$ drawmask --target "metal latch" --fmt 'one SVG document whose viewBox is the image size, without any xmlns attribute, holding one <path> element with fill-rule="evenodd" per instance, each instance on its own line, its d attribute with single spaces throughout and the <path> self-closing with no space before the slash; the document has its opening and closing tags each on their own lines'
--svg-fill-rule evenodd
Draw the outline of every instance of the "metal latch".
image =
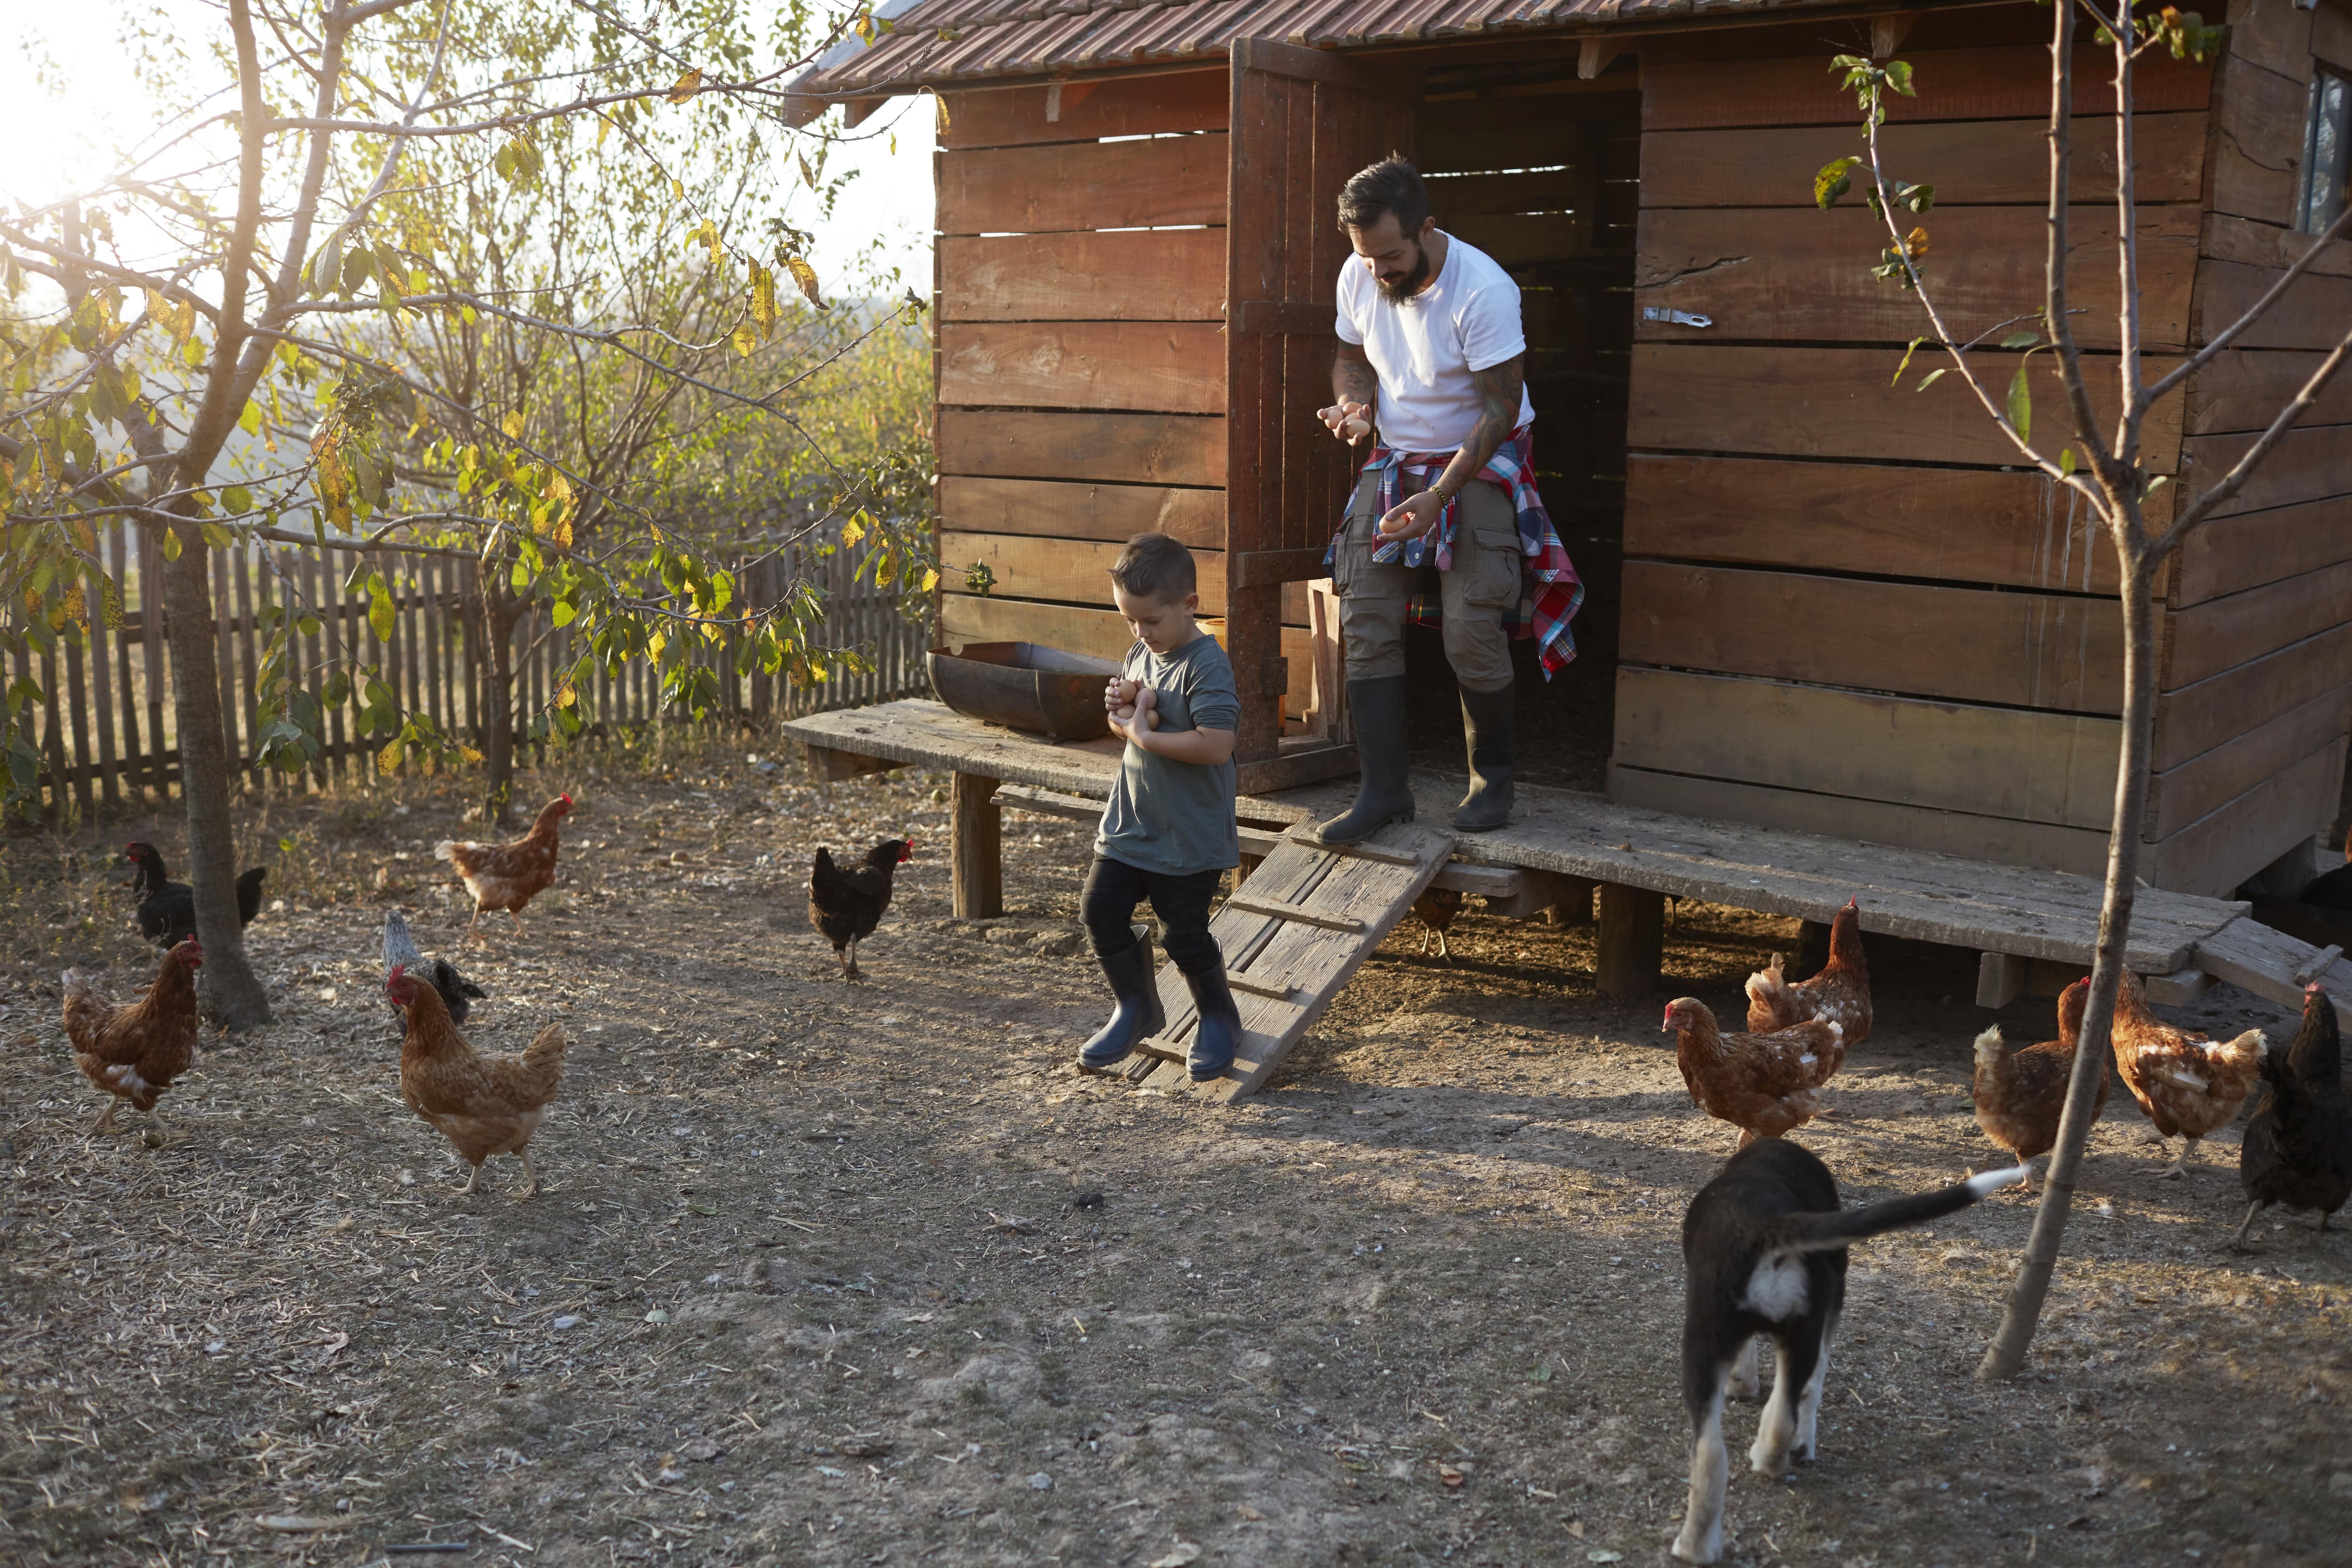
<svg viewBox="0 0 2352 1568">
<path fill-rule="evenodd" d="M 1699 328 L 1708 328 L 1713 324 L 1711 317 L 1703 314 L 1688 312 L 1660 306 L 1644 307 L 1641 313 L 1643 320 Z"/>
</svg>

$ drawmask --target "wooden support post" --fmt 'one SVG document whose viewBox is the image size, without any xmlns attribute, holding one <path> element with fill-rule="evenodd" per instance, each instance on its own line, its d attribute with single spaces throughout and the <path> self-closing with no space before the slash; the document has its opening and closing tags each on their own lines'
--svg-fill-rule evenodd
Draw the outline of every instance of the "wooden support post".
<svg viewBox="0 0 2352 1568">
<path fill-rule="evenodd" d="M 1898 50 L 1917 19 L 1916 13 L 1903 13 L 1871 18 L 1872 58 L 1874 61 L 1885 61 Z"/>
<path fill-rule="evenodd" d="M 1596 79 L 1607 70 L 1612 63 L 1634 47 L 1634 41 L 1619 37 L 1588 37 L 1580 41 L 1577 76 L 1583 80 Z"/>
<path fill-rule="evenodd" d="M 1989 951 L 1981 952 L 1976 998 L 1979 1007 L 2000 1009 L 2023 993 L 2027 981 L 2029 961 L 2020 956 Z"/>
<path fill-rule="evenodd" d="M 1556 927 L 1570 928 L 1586 926 L 1593 923 L 1595 890 L 1599 885 L 1591 879 L 1574 877 L 1561 877 L 1561 895 L 1545 912 L 1546 922 Z"/>
<path fill-rule="evenodd" d="M 1664 900 L 1661 892 L 1604 882 L 1600 887 L 1596 986 L 1602 994 L 1630 997 L 1652 994 L 1659 988 L 1663 959 Z"/>
<path fill-rule="evenodd" d="M 993 917 L 1003 913 L 1002 891 L 1002 811 L 994 797 L 999 780 L 958 771 L 952 774 L 951 806 L 952 826 L 952 910 L 957 918 Z"/>
<path fill-rule="evenodd" d="M 1257 868 L 1262 864 L 1265 857 L 1244 852 L 1241 856 L 1234 875 L 1233 890 L 1238 892 Z"/>
</svg>

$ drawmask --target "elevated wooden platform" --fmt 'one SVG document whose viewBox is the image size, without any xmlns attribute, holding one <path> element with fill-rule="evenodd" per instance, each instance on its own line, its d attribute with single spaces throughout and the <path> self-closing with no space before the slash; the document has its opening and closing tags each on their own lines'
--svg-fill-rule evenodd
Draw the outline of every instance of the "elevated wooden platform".
<svg viewBox="0 0 2352 1568">
<path fill-rule="evenodd" d="M 1445 826 L 1464 787 L 1460 779 L 1416 773 L 1417 826 L 1454 837 L 1453 860 L 1436 877 L 1438 887 L 1486 879 L 1485 886 L 1464 889 L 1512 901 L 1511 912 L 1531 916 L 1586 883 L 1600 883 L 1604 990 L 1621 993 L 1655 986 L 1657 947 L 1650 931 L 1664 894 L 1827 922 L 1850 897 L 1858 899 L 1864 931 L 1970 948 L 1982 954 L 1979 1002 L 1997 1007 L 2020 993 L 2036 962 L 2087 969 L 2095 949 L 2101 888 L 2096 879 L 1634 808 L 1575 792 L 1522 785 L 1515 821 L 1496 834 L 1450 836 Z M 782 729 L 808 747 L 819 776 L 836 777 L 906 764 L 947 768 L 959 773 L 957 834 L 960 914 L 997 912 L 964 900 L 993 889 L 993 853 L 967 875 L 965 847 L 993 843 L 999 784 L 1024 784 L 1005 804 L 1075 816 L 1098 808 L 1118 767 L 1116 742 L 1059 746 L 962 717 L 932 701 L 908 700 L 791 721 Z M 2305 982 L 2315 978 L 2336 997 L 2341 1018 L 2352 1025 L 2352 959 L 2256 923 L 2248 904 L 2142 889 L 2126 958 L 2158 1001 L 2184 1002 L 2219 978 L 2297 1008 Z M 1244 826 L 1281 830 L 1338 813 L 1353 795 L 1345 780 L 1241 798 L 1236 812 Z"/>
</svg>

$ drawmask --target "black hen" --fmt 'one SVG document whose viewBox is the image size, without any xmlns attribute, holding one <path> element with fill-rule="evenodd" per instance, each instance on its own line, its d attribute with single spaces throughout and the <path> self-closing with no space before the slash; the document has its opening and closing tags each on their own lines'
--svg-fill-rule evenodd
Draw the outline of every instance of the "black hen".
<svg viewBox="0 0 2352 1568">
<path fill-rule="evenodd" d="M 866 855 L 863 864 L 847 871 L 840 868 L 823 846 L 816 851 L 810 885 L 809 915 L 814 926 L 830 942 L 842 963 L 845 979 L 859 978 L 856 952 L 857 942 L 872 933 L 890 901 L 896 867 L 912 858 L 912 839 L 891 838 L 878 841 Z"/>
<path fill-rule="evenodd" d="M 2300 901 L 2311 906 L 2343 910 L 2352 910 L 2352 836 L 2347 836 L 2346 846 L 2346 864 L 2319 876 L 2298 895 Z"/>
<path fill-rule="evenodd" d="M 2260 1068 L 2265 1089 L 2245 1129 L 2241 1155 L 2241 1181 L 2251 1205 L 2232 1246 L 2242 1246 L 2254 1217 L 2273 1203 L 2295 1210 L 2316 1210 L 2323 1232 L 2328 1217 L 2352 1197 L 2352 1102 L 2342 1089 L 2338 1028 L 2334 1004 L 2321 987 L 2306 986 L 2304 1017 L 2296 1036 L 2284 1049 L 2273 1046 L 2264 1053 Z"/>
<path fill-rule="evenodd" d="M 125 856 L 137 868 L 133 887 L 142 894 L 135 914 L 143 936 L 167 949 L 194 936 L 195 929 L 193 889 L 188 884 L 171 881 L 160 851 L 145 841 L 134 841 L 126 847 Z M 236 890 L 240 927 L 249 925 L 260 910 L 266 868 L 258 866 L 245 870 L 236 879 Z"/>
<path fill-rule="evenodd" d="M 403 915 L 397 910 L 388 912 L 381 946 L 388 977 L 396 969 L 425 978 L 442 1000 L 453 1024 L 462 1026 L 468 1016 L 471 1000 L 488 998 L 488 993 L 466 978 L 446 959 L 425 960 L 416 945 Z"/>
</svg>

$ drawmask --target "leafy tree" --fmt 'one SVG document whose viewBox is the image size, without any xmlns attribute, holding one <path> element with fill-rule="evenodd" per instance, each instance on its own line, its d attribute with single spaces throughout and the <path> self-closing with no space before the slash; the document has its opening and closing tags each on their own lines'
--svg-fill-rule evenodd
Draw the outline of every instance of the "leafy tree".
<svg viewBox="0 0 2352 1568">
<path fill-rule="evenodd" d="M 1913 342 L 1895 375 L 1899 385 L 1924 344 L 1948 363 L 1925 373 L 1918 386 L 1956 374 L 2028 465 L 2074 495 L 2109 535 L 2119 563 L 2125 664 L 2121 744 L 2095 962 L 2059 1135 L 2024 1261 L 1979 1375 L 2004 1379 L 2022 1369 L 2060 1249 L 2100 1079 L 2105 1076 L 2135 900 L 2155 703 L 2154 582 L 2163 561 L 2231 499 L 2318 397 L 2352 352 L 2352 326 L 2234 466 L 2199 494 L 2180 500 L 2168 528 L 2150 529 L 2145 503 L 2168 478 L 2149 472 L 2141 437 L 2151 409 L 2245 334 L 2347 225 L 2340 216 L 2240 319 L 2210 333 L 2205 345 L 2152 381 L 2144 374 L 2135 188 L 2134 68 L 2153 49 L 2205 65 L 2222 43 L 2223 30 L 2169 5 L 2142 13 L 2130 0 L 2108 9 L 2093 0 L 2056 0 L 2052 42 L 2051 160 L 2043 298 L 2036 308 L 1966 342 L 1958 339 L 1935 300 L 1925 216 L 1934 206 L 1934 187 L 1903 182 L 1886 170 L 1878 142 L 1888 95 L 1916 96 L 1910 64 L 1841 55 L 1832 65 L 1858 97 L 1866 153 L 1834 161 L 1814 175 L 1813 197 L 1826 210 L 1865 178 L 1864 199 L 1887 233 L 1873 273 L 1916 294 L 1931 331 Z M 2077 5 L 2114 58 L 2119 315 L 2116 416 L 2104 423 L 2095 410 L 2066 292 Z M 2037 354 L 2054 359 L 2066 402 L 2054 443 L 2047 420 L 2037 442 L 2030 370 Z"/>
<path fill-rule="evenodd" d="M 829 310 L 802 224 L 823 221 L 829 130 L 793 131 L 778 115 L 786 79 L 843 31 L 877 26 L 862 10 L 825 21 L 801 0 L 750 16 L 720 0 L 509 7 L 480 0 L 228 0 L 220 37 L 199 48 L 151 33 L 149 98 L 171 108 L 142 148 L 92 190 L 0 218 L 0 288 L 19 304 L 0 408 L 0 653 L 86 634 L 86 588 L 112 617 L 121 599 L 97 556 L 94 521 L 125 517 L 159 538 L 192 871 L 212 1006 L 232 1028 L 267 1018 L 234 916 L 230 787 L 214 655 L 210 557 L 266 540 L 318 545 L 356 538 L 467 552 L 479 563 L 495 686 L 509 685 L 501 636 L 529 603 L 546 602 L 584 650 L 528 732 L 568 735 L 585 722 L 579 677 L 639 657 L 659 661 L 669 698 L 695 709 L 709 701 L 686 646 L 733 637 L 741 664 L 811 676 L 858 655 L 823 644 L 820 601 L 800 584 L 769 605 L 745 603 L 729 557 L 639 494 L 647 460 L 690 472 L 698 430 L 756 417 L 772 440 L 809 447 L 830 485 L 816 516 L 850 516 L 877 580 L 929 583 L 925 519 L 886 506 L 887 461 L 845 466 L 799 421 L 794 397 L 826 353 L 902 329 L 910 313 Z M 299 770 L 319 756 L 324 708 L 308 693 L 288 633 L 320 628 L 299 604 L 271 605 L 259 742 L 272 765 Z M 383 766 L 472 759 L 472 749 L 398 705 L 378 674 L 339 648 L 324 706 L 348 702 Z M 33 783 L 27 720 L 41 693 L 21 679 L 6 690 L 11 791 Z M 516 717 L 510 695 L 491 704 L 491 800 L 501 808 Z M 360 578 L 380 630 L 392 614 L 391 583 L 374 568 Z"/>
</svg>

